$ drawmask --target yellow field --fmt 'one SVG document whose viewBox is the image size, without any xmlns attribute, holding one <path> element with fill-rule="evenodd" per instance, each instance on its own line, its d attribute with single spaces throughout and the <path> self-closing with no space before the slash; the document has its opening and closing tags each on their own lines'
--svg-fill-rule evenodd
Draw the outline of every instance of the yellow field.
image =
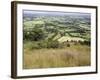
<svg viewBox="0 0 100 80">
<path fill-rule="evenodd" d="M 91 61 L 90 57 L 91 59 L 90 54 L 90 47 L 85 45 L 72 45 L 72 46 L 61 49 L 60 48 L 54 49 L 35 49 L 31 50 L 28 48 L 24 48 L 24 54 L 23 52 L 24 56 L 24 63 L 23 61 L 24 65 L 23 68 L 26 69 L 41 68 L 46 68 L 61 67 L 67 67 L 82 66 L 89 66 L 91 64 L 90 59 Z"/>
</svg>

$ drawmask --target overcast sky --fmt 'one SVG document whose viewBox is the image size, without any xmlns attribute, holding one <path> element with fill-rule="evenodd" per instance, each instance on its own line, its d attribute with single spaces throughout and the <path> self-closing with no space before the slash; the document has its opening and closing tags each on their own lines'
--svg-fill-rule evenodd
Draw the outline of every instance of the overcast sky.
<svg viewBox="0 0 100 80">
<path fill-rule="evenodd" d="M 60 12 L 54 11 L 39 11 L 27 10 L 23 10 L 23 13 L 26 14 L 41 15 L 53 15 L 57 16 L 66 15 L 70 15 L 83 16 L 90 16 L 90 13 L 84 13 L 72 12 L 62 12 L 58 11 Z"/>
</svg>

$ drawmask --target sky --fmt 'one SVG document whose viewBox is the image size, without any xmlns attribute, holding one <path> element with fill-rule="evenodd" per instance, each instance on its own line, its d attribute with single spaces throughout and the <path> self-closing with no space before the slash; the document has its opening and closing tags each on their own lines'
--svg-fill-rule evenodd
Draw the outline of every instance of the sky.
<svg viewBox="0 0 100 80">
<path fill-rule="evenodd" d="M 69 15 L 82 16 L 90 16 L 92 14 L 88 13 L 84 13 L 74 12 L 62 12 L 58 11 L 60 12 L 56 11 L 42 11 L 30 10 L 23 10 L 23 14 L 27 14 L 40 15 L 54 15 L 58 16 L 65 15 Z"/>
</svg>

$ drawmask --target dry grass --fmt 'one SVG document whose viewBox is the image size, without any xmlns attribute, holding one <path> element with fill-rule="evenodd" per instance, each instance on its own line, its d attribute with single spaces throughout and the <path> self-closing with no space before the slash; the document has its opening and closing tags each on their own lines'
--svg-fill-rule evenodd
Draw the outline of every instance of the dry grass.
<svg viewBox="0 0 100 80">
<path fill-rule="evenodd" d="M 62 49 L 40 49 L 36 50 L 38 49 L 31 50 L 27 48 L 24 49 L 24 64 L 23 68 L 25 69 L 40 68 L 46 68 L 61 67 L 67 67 L 82 66 L 89 66 L 91 64 L 90 61 L 90 47 L 83 45 L 72 45 L 74 46 L 64 48 Z"/>
</svg>

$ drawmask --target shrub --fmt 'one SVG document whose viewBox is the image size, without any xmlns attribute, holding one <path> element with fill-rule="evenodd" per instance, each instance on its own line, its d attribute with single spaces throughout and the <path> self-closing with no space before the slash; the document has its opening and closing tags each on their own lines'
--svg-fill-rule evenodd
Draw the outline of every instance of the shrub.
<svg viewBox="0 0 100 80">
<path fill-rule="evenodd" d="M 91 42 L 86 40 L 84 41 L 80 41 L 78 42 L 82 45 L 86 45 L 90 46 L 91 44 Z"/>
<path fill-rule="evenodd" d="M 80 44 L 83 45 L 84 45 L 84 42 L 83 41 L 79 41 Z"/>
<path fill-rule="evenodd" d="M 56 39 L 55 41 L 48 41 L 47 44 L 47 48 L 58 48 L 59 47 L 59 43 Z"/>
<path fill-rule="evenodd" d="M 30 47 L 30 49 L 40 49 L 41 47 L 37 44 L 39 43 L 33 43 Z"/>
<path fill-rule="evenodd" d="M 67 47 L 70 47 L 70 44 L 68 42 Z"/>
<path fill-rule="evenodd" d="M 84 41 L 84 44 L 90 46 L 91 44 L 91 42 L 89 41 Z"/>
<path fill-rule="evenodd" d="M 41 47 L 39 48 L 47 48 L 47 41 L 41 41 L 39 43 L 38 41 L 38 45 Z"/>
<path fill-rule="evenodd" d="M 63 43 L 59 43 L 59 48 L 63 48 L 66 47 Z"/>
</svg>

